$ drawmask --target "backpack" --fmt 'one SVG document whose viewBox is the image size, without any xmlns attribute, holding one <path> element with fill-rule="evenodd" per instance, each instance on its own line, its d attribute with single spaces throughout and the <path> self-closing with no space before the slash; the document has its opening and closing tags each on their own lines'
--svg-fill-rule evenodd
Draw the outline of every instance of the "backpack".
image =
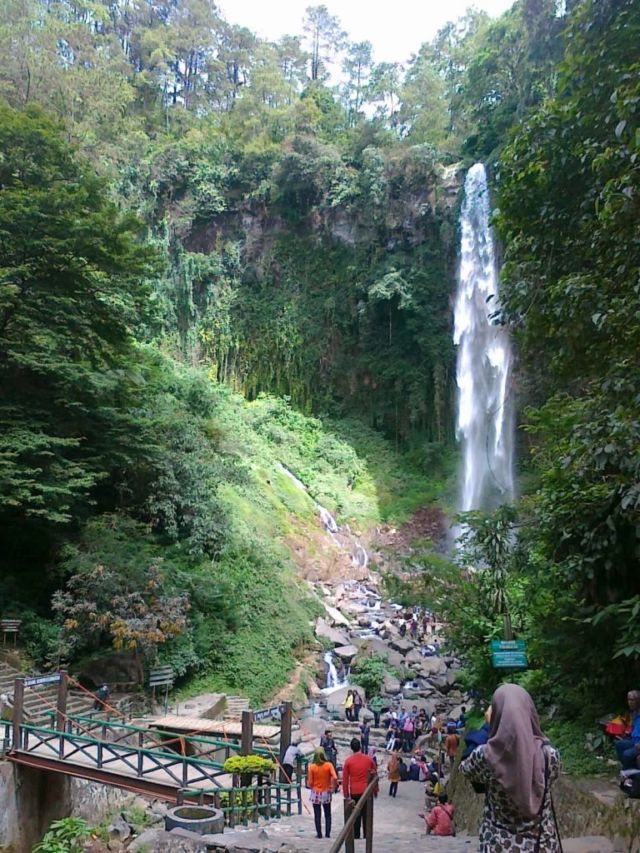
<svg viewBox="0 0 640 853">
<path fill-rule="evenodd" d="M 640 770 L 634 773 L 626 776 L 620 783 L 620 787 L 624 794 L 630 798 L 635 799 L 640 799 Z"/>
</svg>

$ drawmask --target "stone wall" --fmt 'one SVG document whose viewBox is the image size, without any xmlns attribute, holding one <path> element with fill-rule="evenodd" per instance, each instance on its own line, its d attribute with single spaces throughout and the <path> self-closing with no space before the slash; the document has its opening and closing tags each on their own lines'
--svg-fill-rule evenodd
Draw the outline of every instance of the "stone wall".
<svg viewBox="0 0 640 853">
<path fill-rule="evenodd" d="M 136 795 L 117 788 L 82 779 L 73 778 L 70 782 L 70 815 L 75 817 L 82 818 L 92 825 L 99 823 L 106 817 L 111 814 L 125 808 L 135 799 Z"/>
<path fill-rule="evenodd" d="M 0 761 L 0 853 L 30 853 L 33 847 L 42 837 L 52 822 L 65 817 L 73 816 L 82 818 L 92 825 L 99 823 L 108 815 L 125 807 L 135 798 L 133 794 L 108 786 L 80 779 L 73 779 L 58 773 L 16 765 L 6 761 Z"/>
</svg>

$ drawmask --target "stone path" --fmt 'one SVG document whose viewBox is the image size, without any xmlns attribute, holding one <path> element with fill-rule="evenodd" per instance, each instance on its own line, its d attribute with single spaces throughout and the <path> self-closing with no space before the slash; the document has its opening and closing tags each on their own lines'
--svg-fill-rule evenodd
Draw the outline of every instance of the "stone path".
<svg viewBox="0 0 640 853">
<path fill-rule="evenodd" d="M 424 810 L 424 786 L 417 782 L 400 783 L 396 799 L 388 797 L 388 784 L 383 780 L 380 793 L 374 804 L 374 850 L 380 853 L 412 853 L 418 851 L 443 851 L 450 853 L 470 852 L 477 850 L 477 839 L 466 836 L 451 838 L 437 838 L 426 836 L 423 821 L 417 815 Z M 286 844 L 291 850 L 327 853 L 343 825 L 343 797 L 340 793 L 333 798 L 333 839 L 316 839 L 312 808 L 308 806 L 310 814 L 306 812 L 301 816 L 276 822 L 258 830 L 226 832 L 222 838 L 224 846 L 219 849 L 254 850 L 268 852 L 280 850 Z M 364 841 L 356 842 L 356 853 L 364 850 Z M 308 801 L 308 791 L 304 797 Z"/>
</svg>

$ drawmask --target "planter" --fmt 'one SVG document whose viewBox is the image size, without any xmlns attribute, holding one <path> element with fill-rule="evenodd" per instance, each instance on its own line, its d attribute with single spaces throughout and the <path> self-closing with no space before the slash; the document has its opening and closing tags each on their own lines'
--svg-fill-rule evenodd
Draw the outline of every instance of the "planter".
<svg viewBox="0 0 640 853">
<path fill-rule="evenodd" d="M 208 806 L 181 805 L 168 810 L 165 819 L 165 829 L 169 831 L 176 828 L 180 828 L 201 834 L 219 834 L 224 832 L 224 815 L 222 811 Z"/>
</svg>

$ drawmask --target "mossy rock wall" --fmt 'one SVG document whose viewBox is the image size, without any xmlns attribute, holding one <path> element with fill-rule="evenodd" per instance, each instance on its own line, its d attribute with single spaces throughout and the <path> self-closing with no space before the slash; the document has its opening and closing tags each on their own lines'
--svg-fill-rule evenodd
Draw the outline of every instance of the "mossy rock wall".
<svg viewBox="0 0 640 853">
<path fill-rule="evenodd" d="M 616 792 L 613 782 L 606 802 L 587 790 L 588 780 L 581 782 L 567 776 L 562 776 L 553 787 L 554 802 L 560 831 L 562 838 L 575 838 L 585 836 L 604 836 L 618 842 L 615 848 L 629 852 L 640 850 L 640 801 L 633 801 Z M 475 793 L 471 785 L 459 771 L 457 763 L 447 790 L 456 810 L 456 824 L 459 830 L 474 835 L 478 833 L 484 805 L 484 796 Z"/>
</svg>

